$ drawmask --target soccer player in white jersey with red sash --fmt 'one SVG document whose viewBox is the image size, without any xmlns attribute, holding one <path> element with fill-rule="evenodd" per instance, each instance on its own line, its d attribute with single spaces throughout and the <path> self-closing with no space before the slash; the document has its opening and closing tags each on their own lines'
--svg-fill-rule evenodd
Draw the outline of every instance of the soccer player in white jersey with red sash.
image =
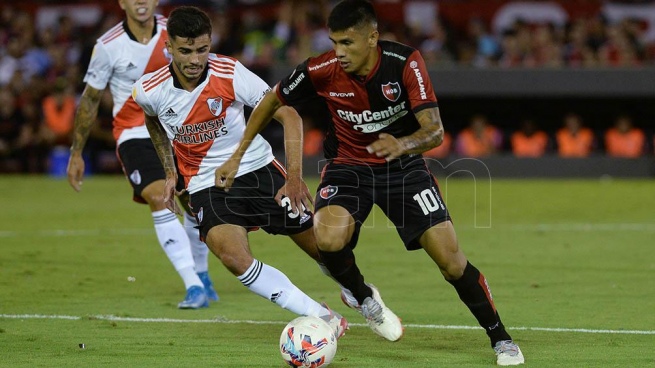
<svg viewBox="0 0 655 368">
<path fill-rule="evenodd" d="M 302 121 L 293 108 L 286 107 L 279 109 L 273 116 L 284 125 L 288 173 L 274 157 L 270 145 L 257 134 L 242 160 L 230 191 L 217 188 L 215 170 L 231 156 L 241 141 L 245 128 L 244 105 L 254 107 L 270 88 L 265 82 L 233 58 L 209 53 L 211 38 L 211 22 L 205 13 L 194 7 L 183 6 L 176 9 L 169 16 L 167 26 L 169 34 L 168 49 L 173 58 L 171 64 L 141 78 L 134 84 L 133 97 L 146 113 L 146 124 L 166 172 L 165 196 L 170 208 L 175 206 L 173 195 L 178 172 L 175 167 L 174 158 L 190 195 L 190 204 L 198 219 L 200 232 L 210 249 L 233 274 L 251 291 L 297 314 L 320 317 L 331 325 L 337 337 L 341 336 L 347 327 L 346 319 L 312 299 L 299 289 L 280 271 L 254 258 L 250 251 L 247 236 L 249 230 L 260 228 L 269 233 L 287 235 L 307 253 L 318 260 L 318 252 L 312 228 L 312 215 L 303 205 L 312 199 L 307 187 L 301 178 Z"/>
<path fill-rule="evenodd" d="M 98 39 L 84 80 L 87 84 L 80 101 L 75 120 L 74 136 L 68 168 L 68 181 L 76 191 L 80 191 L 85 165 L 82 154 L 90 130 L 97 118 L 98 108 L 103 91 L 109 85 L 113 99 L 113 133 L 117 143 L 117 153 L 127 177 L 133 188 L 133 198 L 136 202 L 148 204 L 153 217 L 155 230 L 160 244 L 184 282 L 187 291 L 185 299 L 177 306 L 182 309 L 194 309 L 208 306 L 208 300 L 219 300 L 208 274 L 208 248 L 199 238 L 194 217 L 184 213 L 184 227 L 175 214 L 168 210 L 162 198 L 165 174 L 149 136 L 144 120 L 143 112 L 131 97 L 132 85 L 140 76 L 170 63 L 165 44 L 167 39 L 166 18 L 154 14 L 158 0 L 118 0 L 126 15 L 126 19 L 109 30 Z"/>
</svg>

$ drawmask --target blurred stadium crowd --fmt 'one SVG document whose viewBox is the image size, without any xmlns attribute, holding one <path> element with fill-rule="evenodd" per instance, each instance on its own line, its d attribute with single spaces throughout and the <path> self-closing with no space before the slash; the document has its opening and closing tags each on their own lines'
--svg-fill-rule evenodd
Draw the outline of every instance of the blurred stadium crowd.
<svg viewBox="0 0 655 368">
<path fill-rule="evenodd" d="M 651 1 L 621 1 L 605 2 L 589 0 L 560 1 L 446 0 L 442 1 L 374 0 L 379 12 L 381 38 L 396 40 L 419 48 L 430 68 L 461 67 L 480 68 L 655 68 L 655 4 Z M 47 172 L 51 156 L 69 147 L 77 99 L 84 86 L 82 79 L 96 39 L 123 18 L 123 14 L 116 1 L 94 1 L 72 0 L 57 3 L 33 0 L 19 3 L 3 2 L 0 6 L 0 172 Z M 161 13 L 166 14 L 176 5 L 197 5 L 209 10 L 214 19 L 213 52 L 234 56 L 271 84 L 271 69 L 277 65 L 295 65 L 307 57 L 331 49 L 331 44 L 324 26 L 332 1 L 324 0 L 309 1 L 295 0 L 270 1 L 260 0 L 160 0 Z M 561 130 L 543 131 L 528 117 L 513 131 L 499 130 L 482 114 L 474 114 L 468 122 L 447 122 L 449 133 L 443 146 L 430 152 L 429 156 L 442 157 L 453 154 L 469 157 L 478 157 L 500 153 L 534 157 L 550 154 L 572 157 L 602 154 L 624 157 L 637 157 L 653 154 L 653 136 L 642 127 L 634 126 L 630 115 L 616 116 L 615 127 L 599 130 L 593 126 L 586 127 L 582 118 L 573 110 L 558 122 Z M 101 104 L 99 119 L 87 145 L 87 158 L 94 172 L 120 172 L 111 131 L 111 97 L 107 91 Z M 302 112 L 307 123 L 305 154 L 320 154 L 321 122 L 311 108 Z"/>
</svg>

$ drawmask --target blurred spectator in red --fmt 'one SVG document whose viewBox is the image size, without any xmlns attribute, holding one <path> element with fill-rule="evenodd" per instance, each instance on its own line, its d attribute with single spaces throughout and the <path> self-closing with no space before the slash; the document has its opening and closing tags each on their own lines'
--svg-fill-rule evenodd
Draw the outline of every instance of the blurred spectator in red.
<svg viewBox="0 0 655 368">
<path fill-rule="evenodd" d="M 639 157 L 644 153 L 646 140 L 644 132 L 640 129 L 633 126 L 632 119 L 626 115 L 622 115 L 617 118 L 613 127 L 606 131 L 605 136 L 605 146 L 607 154 L 612 157 L 635 158 Z"/>
<path fill-rule="evenodd" d="M 564 60 L 567 65 L 573 67 L 590 67 L 598 64 L 597 56 L 590 44 L 588 37 L 587 22 L 585 18 L 581 18 L 574 21 L 569 27 L 566 33 L 566 43 L 564 47 Z"/>
<path fill-rule="evenodd" d="M 610 66 L 614 67 L 623 66 L 637 66 L 641 64 L 634 45 L 628 37 L 628 35 L 624 29 L 619 25 L 611 25 L 607 27 L 607 40 L 601 46 L 598 51 L 600 64 L 604 66 Z"/>
<path fill-rule="evenodd" d="M 55 145 L 71 145 L 71 133 L 73 128 L 76 105 L 76 101 L 72 88 L 64 78 L 59 78 L 55 84 L 54 89 L 52 94 L 43 99 L 42 105 L 44 122 L 46 127 L 50 133 L 50 141 Z"/>
<path fill-rule="evenodd" d="M 522 122 L 520 130 L 512 134 L 511 139 L 511 145 L 514 156 L 523 158 L 532 157 L 530 158 L 539 157 L 544 155 L 548 146 L 548 137 L 546 133 L 538 129 L 534 121 L 530 119 L 527 119 Z"/>
<path fill-rule="evenodd" d="M 583 127 L 581 116 L 573 113 L 569 113 L 564 118 L 564 127 L 563 127 L 557 131 L 556 137 L 558 148 L 558 152 L 561 157 L 586 157 L 590 155 L 594 144 L 594 135 L 590 128 Z"/>
<path fill-rule="evenodd" d="M 323 143 L 324 135 L 322 131 L 314 127 L 309 124 L 305 123 L 305 130 L 303 136 L 303 154 L 306 156 L 313 156 L 320 155 L 323 151 Z"/>
<path fill-rule="evenodd" d="M 451 153 L 452 149 L 452 137 L 450 133 L 446 132 L 445 131 L 442 144 L 430 150 L 425 152 L 422 154 L 424 157 L 435 158 L 444 158 L 448 157 Z"/>
<path fill-rule="evenodd" d="M 459 155 L 467 157 L 481 157 L 491 155 L 495 153 L 501 148 L 502 142 L 502 134 L 497 128 L 490 124 L 485 116 L 480 114 L 476 114 L 471 119 L 469 126 L 460 132 L 456 141 L 456 151 Z"/>
</svg>

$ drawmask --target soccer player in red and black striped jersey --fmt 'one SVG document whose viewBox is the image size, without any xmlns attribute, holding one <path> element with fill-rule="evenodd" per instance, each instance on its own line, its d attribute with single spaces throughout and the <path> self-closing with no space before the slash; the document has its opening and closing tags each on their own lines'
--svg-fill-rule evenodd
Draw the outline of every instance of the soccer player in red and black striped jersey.
<svg viewBox="0 0 655 368">
<path fill-rule="evenodd" d="M 434 91 L 422 57 L 416 49 L 399 43 L 380 40 L 374 8 L 367 0 L 345 0 L 335 6 L 328 19 L 328 28 L 333 50 L 306 60 L 264 97 L 250 117 L 241 146 L 229 161 L 217 170 L 216 176 L 225 179 L 218 185 L 229 187 L 242 155 L 255 135 L 269 122 L 274 112 L 283 105 L 298 105 L 317 97 L 324 98 L 331 114 L 331 123 L 323 146 L 328 163 L 323 170 L 316 198 L 314 227 L 321 258 L 333 277 L 343 286 L 353 292 L 342 291 L 342 298 L 346 304 L 363 314 L 374 331 L 393 342 L 402 336 L 402 327 L 397 317 L 385 305 L 375 287 L 367 283 L 356 264 L 353 249 L 356 245 L 361 226 L 376 203 L 393 223 L 408 250 L 424 249 L 438 266 L 445 279 L 454 286 L 461 299 L 485 330 L 496 353 L 498 365 L 518 365 L 524 362 L 523 355 L 506 330 L 494 305 L 486 279 L 467 259 L 459 247 L 451 219 L 436 182 L 420 154 L 441 144 L 444 132 Z"/>
</svg>

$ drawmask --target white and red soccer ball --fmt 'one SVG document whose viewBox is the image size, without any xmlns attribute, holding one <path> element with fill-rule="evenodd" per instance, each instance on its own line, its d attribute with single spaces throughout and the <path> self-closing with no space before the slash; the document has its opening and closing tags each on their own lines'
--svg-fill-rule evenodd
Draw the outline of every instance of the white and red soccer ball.
<svg viewBox="0 0 655 368">
<path fill-rule="evenodd" d="M 337 350 L 337 340 L 331 327 L 324 321 L 318 317 L 301 316 L 288 323 L 283 330 L 280 339 L 280 350 L 282 357 L 287 364 L 292 367 L 304 367 L 315 368 L 327 366 L 332 362 Z"/>
</svg>

